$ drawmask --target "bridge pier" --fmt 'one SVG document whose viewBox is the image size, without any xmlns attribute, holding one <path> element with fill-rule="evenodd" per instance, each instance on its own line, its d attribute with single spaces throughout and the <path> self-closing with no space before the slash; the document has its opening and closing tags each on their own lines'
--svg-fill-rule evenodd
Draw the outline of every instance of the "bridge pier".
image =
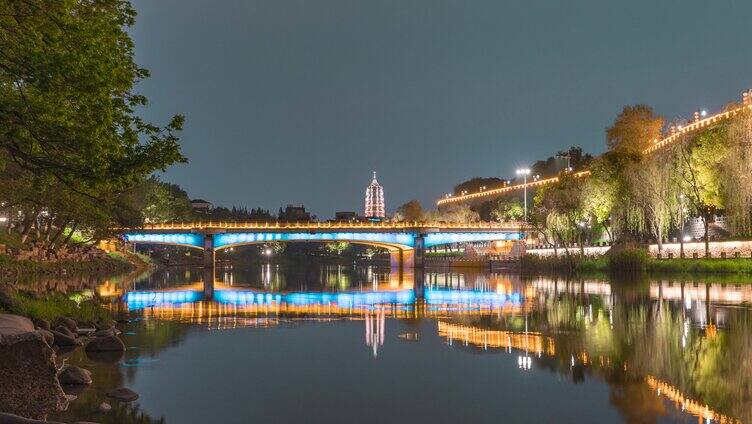
<svg viewBox="0 0 752 424">
<path fill-rule="evenodd" d="M 391 265 L 393 270 L 397 270 L 417 268 L 422 269 L 424 263 L 423 259 L 425 256 L 425 247 L 423 247 L 422 238 L 419 250 L 416 243 L 416 248 L 412 249 L 395 249 L 389 251 L 389 262 Z"/>
<path fill-rule="evenodd" d="M 425 249 L 425 239 L 423 234 L 419 234 L 421 235 L 416 236 L 414 240 L 413 261 L 413 267 L 417 269 L 423 269 L 424 265 Z"/>
<path fill-rule="evenodd" d="M 214 268 L 215 264 L 215 255 L 213 238 L 213 234 L 205 234 L 203 244 L 203 264 L 204 268 Z"/>
<path fill-rule="evenodd" d="M 203 249 L 203 270 L 204 300 L 213 300 L 215 277 L 215 254 L 213 236 L 212 234 L 205 234 L 204 236 Z"/>
</svg>

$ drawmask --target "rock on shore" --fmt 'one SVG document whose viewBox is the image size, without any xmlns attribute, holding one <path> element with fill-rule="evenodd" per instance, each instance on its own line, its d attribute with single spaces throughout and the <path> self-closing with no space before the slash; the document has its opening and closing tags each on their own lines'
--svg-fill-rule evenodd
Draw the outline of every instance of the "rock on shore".
<svg viewBox="0 0 752 424">
<path fill-rule="evenodd" d="M 53 349 L 46 343 L 42 335 L 34 330 L 34 324 L 26 318 L 14 315 L 0 314 L 0 411 L 36 419 L 43 419 L 47 414 L 58 411 L 67 406 L 67 400 L 57 378 L 57 369 L 54 362 L 55 356 Z"/>
</svg>

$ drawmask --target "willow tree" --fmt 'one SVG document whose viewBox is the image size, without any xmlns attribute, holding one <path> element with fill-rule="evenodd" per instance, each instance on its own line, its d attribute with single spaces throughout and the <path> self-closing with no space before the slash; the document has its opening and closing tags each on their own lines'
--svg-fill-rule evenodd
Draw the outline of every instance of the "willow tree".
<svg viewBox="0 0 752 424">
<path fill-rule="evenodd" d="M 647 229 L 656 240 L 659 252 L 662 251 L 663 242 L 675 216 L 675 212 L 679 206 L 679 200 L 680 186 L 676 169 L 675 161 L 670 151 L 663 151 L 649 157 L 645 157 L 639 162 L 629 167 L 626 174 L 632 196 L 632 201 L 640 207 L 644 215 L 643 226 L 642 230 Z"/>
<path fill-rule="evenodd" d="M 707 129 L 692 138 L 686 137 L 680 141 L 678 146 L 679 162 L 679 170 L 682 186 L 682 192 L 690 202 L 693 208 L 702 218 L 704 230 L 705 256 L 710 256 L 709 237 L 709 223 L 713 215 L 719 210 L 725 208 L 725 184 L 724 171 L 722 167 L 728 154 L 727 126 L 718 125 Z"/>
<path fill-rule="evenodd" d="M 733 119 L 728 128 L 728 145 L 729 150 L 722 165 L 726 172 L 721 174 L 725 179 L 726 211 L 733 233 L 747 236 L 752 235 L 752 113 L 748 111 Z"/>
<path fill-rule="evenodd" d="M 584 255 L 584 246 L 583 242 L 587 224 L 583 206 L 583 188 L 584 182 L 570 174 L 561 174 L 557 183 L 541 188 L 535 196 L 534 205 L 537 224 L 543 227 L 544 231 L 552 235 L 556 241 L 563 245 L 567 254 L 569 254 L 568 244 L 578 243 L 581 255 Z"/>
</svg>

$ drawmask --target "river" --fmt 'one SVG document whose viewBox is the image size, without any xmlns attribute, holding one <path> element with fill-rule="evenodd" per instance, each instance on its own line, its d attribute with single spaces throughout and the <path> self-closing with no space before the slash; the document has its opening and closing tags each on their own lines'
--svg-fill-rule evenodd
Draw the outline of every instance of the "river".
<svg viewBox="0 0 752 424">
<path fill-rule="evenodd" d="M 82 348 L 58 358 L 93 371 L 94 384 L 80 391 L 68 410 L 52 418 L 68 422 L 78 420 L 120 423 L 381 422 L 657 422 L 720 423 L 752 421 L 752 283 L 710 278 L 639 278 L 622 281 L 595 278 L 523 277 L 515 274 L 429 269 L 418 276 L 375 266 L 310 264 L 288 265 L 264 264 L 218 268 L 212 290 L 205 290 L 201 268 L 171 268 L 136 277 L 116 278 L 90 284 L 119 316 L 129 316 L 130 322 L 120 327 L 127 349 L 124 357 L 88 358 Z M 109 388 L 126 386 L 141 394 L 138 402 L 114 405 L 109 413 L 94 412 Z"/>
</svg>

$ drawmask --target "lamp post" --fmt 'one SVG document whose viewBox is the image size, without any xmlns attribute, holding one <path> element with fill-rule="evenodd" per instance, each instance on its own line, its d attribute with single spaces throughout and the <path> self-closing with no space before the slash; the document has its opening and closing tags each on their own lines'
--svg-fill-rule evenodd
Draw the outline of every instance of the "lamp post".
<svg viewBox="0 0 752 424">
<path fill-rule="evenodd" d="M 527 177 L 530 173 L 532 171 L 528 168 L 522 168 L 516 170 L 516 174 L 518 175 L 522 175 L 524 183 L 523 187 L 524 191 L 524 222 L 527 223 Z"/>
</svg>

